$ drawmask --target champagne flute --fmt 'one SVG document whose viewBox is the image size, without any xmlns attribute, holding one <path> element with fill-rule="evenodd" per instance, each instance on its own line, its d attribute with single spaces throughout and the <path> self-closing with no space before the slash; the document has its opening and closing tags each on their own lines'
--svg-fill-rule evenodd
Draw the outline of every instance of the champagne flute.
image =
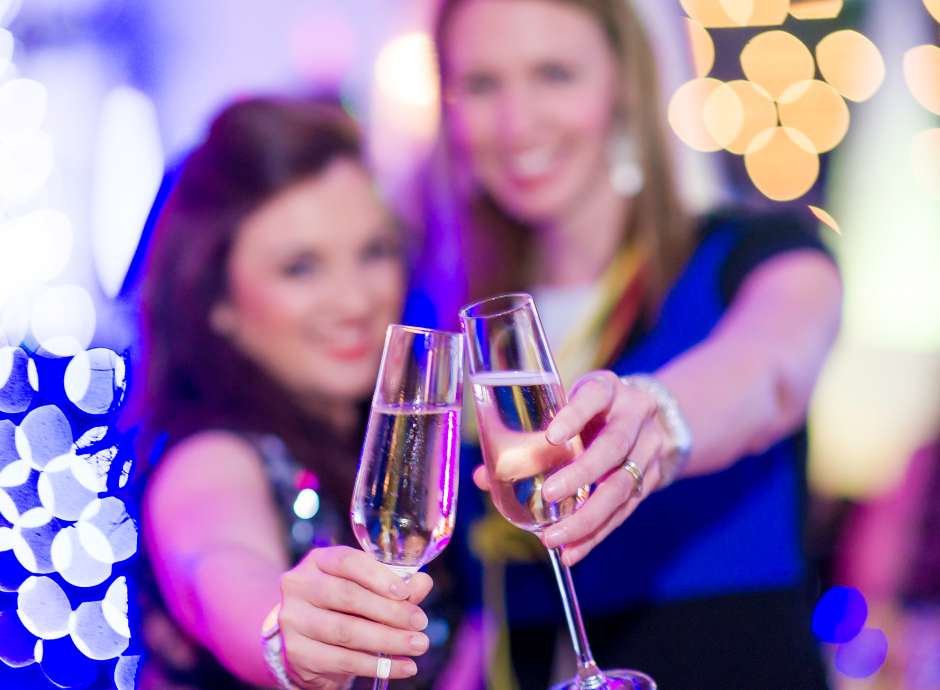
<svg viewBox="0 0 940 690">
<path fill-rule="evenodd" d="M 396 325 L 388 328 L 351 504 L 351 520 L 354 533 L 362 548 L 405 580 L 440 553 L 450 540 L 454 526 L 458 483 L 459 433 L 463 367 L 463 335 L 455 333 Z M 372 690 L 386 690 L 389 679 L 377 677 Z"/>
<path fill-rule="evenodd" d="M 570 462 L 584 450 L 578 437 L 562 445 L 550 445 L 545 437 L 545 429 L 567 400 L 531 296 L 522 292 L 499 295 L 464 307 L 460 314 L 469 352 L 469 366 L 483 456 L 489 477 L 491 497 L 496 508 L 511 523 L 527 531 L 538 533 L 545 527 L 572 514 L 588 497 L 590 487 L 584 487 L 575 495 L 556 502 L 545 501 L 540 490 L 546 478 Z M 583 624 L 569 567 L 563 563 L 561 547 L 549 551 L 578 665 L 577 677 L 556 686 L 551 690 L 656 690 L 655 681 L 640 672 L 622 669 L 601 671 L 593 659 Z"/>
</svg>

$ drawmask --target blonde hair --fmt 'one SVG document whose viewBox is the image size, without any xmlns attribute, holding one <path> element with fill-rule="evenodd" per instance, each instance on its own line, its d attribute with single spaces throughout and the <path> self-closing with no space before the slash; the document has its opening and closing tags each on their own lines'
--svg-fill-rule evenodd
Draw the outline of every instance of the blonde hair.
<svg viewBox="0 0 940 690">
<path fill-rule="evenodd" d="M 680 200 L 672 167 L 654 53 L 645 29 L 629 0 L 543 0 L 581 8 L 599 22 L 617 59 L 622 86 L 617 98 L 613 126 L 622 126 L 634 135 L 639 165 L 643 171 L 644 186 L 632 200 L 632 210 L 623 227 L 621 245 L 637 242 L 649 256 L 648 285 L 644 302 L 654 310 L 687 256 L 691 245 L 691 222 Z M 526 226 L 506 213 L 486 193 L 460 199 L 465 213 L 461 243 L 467 265 L 470 298 L 478 298 L 491 293 L 525 288 L 530 274 L 526 263 L 533 234 Z M 455 11 L 465 0 L 441 0 L 434 27 L 434 33 L 443 93 L 447 91 L 446 39 L 449 26 Z M 444 110 L 442 121 L 446 123 L 446 105 L 442 104 Z M 445 131 L 442 146 L 447 149 Z"/>
</svg>

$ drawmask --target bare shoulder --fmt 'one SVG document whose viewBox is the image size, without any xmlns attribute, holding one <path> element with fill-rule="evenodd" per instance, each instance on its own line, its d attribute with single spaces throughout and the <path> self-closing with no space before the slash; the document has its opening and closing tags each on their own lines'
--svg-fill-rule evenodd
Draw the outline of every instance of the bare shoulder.
<svg viewBox="0 0 940 690">
<path fill-rule="evenodd" d="M 236 492 L 241 495 L 266 495 L 268 491 L 268 482 L 261 459 L 256 448 L 247 440 L 231 431 L 209 430 L 192 435 L 172 447 L 159 462 L 148 484 L 145 501 L 150 505 L 155 500 L 191 498 L 199 494 L 223 494 Z"/>
</svg>

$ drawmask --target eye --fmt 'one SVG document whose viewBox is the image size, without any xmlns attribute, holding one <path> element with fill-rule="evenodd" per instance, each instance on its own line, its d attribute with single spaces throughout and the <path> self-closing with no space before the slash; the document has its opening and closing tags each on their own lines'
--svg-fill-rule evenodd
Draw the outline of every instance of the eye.
<svg viewBox="0 0 940 690">
<path fill-rule="evenodd" d="M 319 268 L 320 261 L 314 256 L 304 255 L 294 258 L 282 266 L 281 272 L 284 276 L 291 277 L 302 277 L 314 274 Z"/>
<path fill-rule="evenodd" d="M 573 81 L 577 75 L 575 70 L 571 67 L 560 62 L 545 62 L 538 65 L 536 69 L 537 76 L 543 81 L 553 83 L 567 83 Z"/>
<path fill-rule="evenodd" d="M 385 236 L 375 238 L 367 243 L 362 250 L 361 255 L 364 261 L 382 261 L 392 259 L 397 260 L 401 258 L 402 249 L 400 241 L 395 236 Z"/>
<path fill-rule="evenodd" d="M 465 95 L 476 96 L 485 95 L 494 92 L 497 88 L 499 84 L 498 80 L 494 75 L 483 72 L 472 72 L 465 75 L 460 81 L 460 92 Z"/>
</svg>

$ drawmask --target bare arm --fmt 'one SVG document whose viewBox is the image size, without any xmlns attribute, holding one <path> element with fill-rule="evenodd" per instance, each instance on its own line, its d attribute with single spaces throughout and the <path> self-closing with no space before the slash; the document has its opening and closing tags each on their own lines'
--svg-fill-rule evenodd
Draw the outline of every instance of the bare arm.
<svg viewBox="0 0 940 690">
<path fill-rule="evenodd" d="M 278 518 L 259 457 L 247 442 L 225 432 L 205 432 L 178 444 L 162 461 L 149 486 L 144 501 L 145 537 L 159 584 L 172 614 L 190 636 L 199 641 L 227 668 L 247 682 L 273 687 L 277 683 L 265 666 L 258 637 L 265 615 L 280 599 L 279 577 L 289 567 Z"/>
<path fill-rule="evenodd" d="M 814 251 L 787 252 L 762 264 L 743 283 L 731 307 L 711 336 L 658 371 L 655 375 L 671 390 L 693 432 L 694 448 L 684 475 L 689 476 L 713 472 L 724 468 L 748 453 L 761 452 L 802 424 L 815 382 L 837 332 L 840 318 L 841 286 L 837 270 L 829 259 Z"/>
<path fill-rule="evenodd" d="M 280 604 L 279 621 L 288 675 L 300 688 L 339 689 L 351 675 L 375 676 L 377 653 L 394 655 L 391 678 L 414 676 L 417 667 L 409 657 L 425 653 L 429 639 L 421 632 L 428 619 L 417 606 L 430 590 L 431 579 L 419 572 L 407 584 L 364 552 L 340 546 L 314 550 L 290 571 L 282 531 L 262 463 L 249 443 L 226 432 L 205 432 L 173 448 L 154 475 L 144 500 L 145 533 L 159 584 L 174 618 L 233 674 L 250 683 L 273 688 L 278 683 L 265 665 L 260 640 L 262 622 L 273 605 Z"/>
</svg>

